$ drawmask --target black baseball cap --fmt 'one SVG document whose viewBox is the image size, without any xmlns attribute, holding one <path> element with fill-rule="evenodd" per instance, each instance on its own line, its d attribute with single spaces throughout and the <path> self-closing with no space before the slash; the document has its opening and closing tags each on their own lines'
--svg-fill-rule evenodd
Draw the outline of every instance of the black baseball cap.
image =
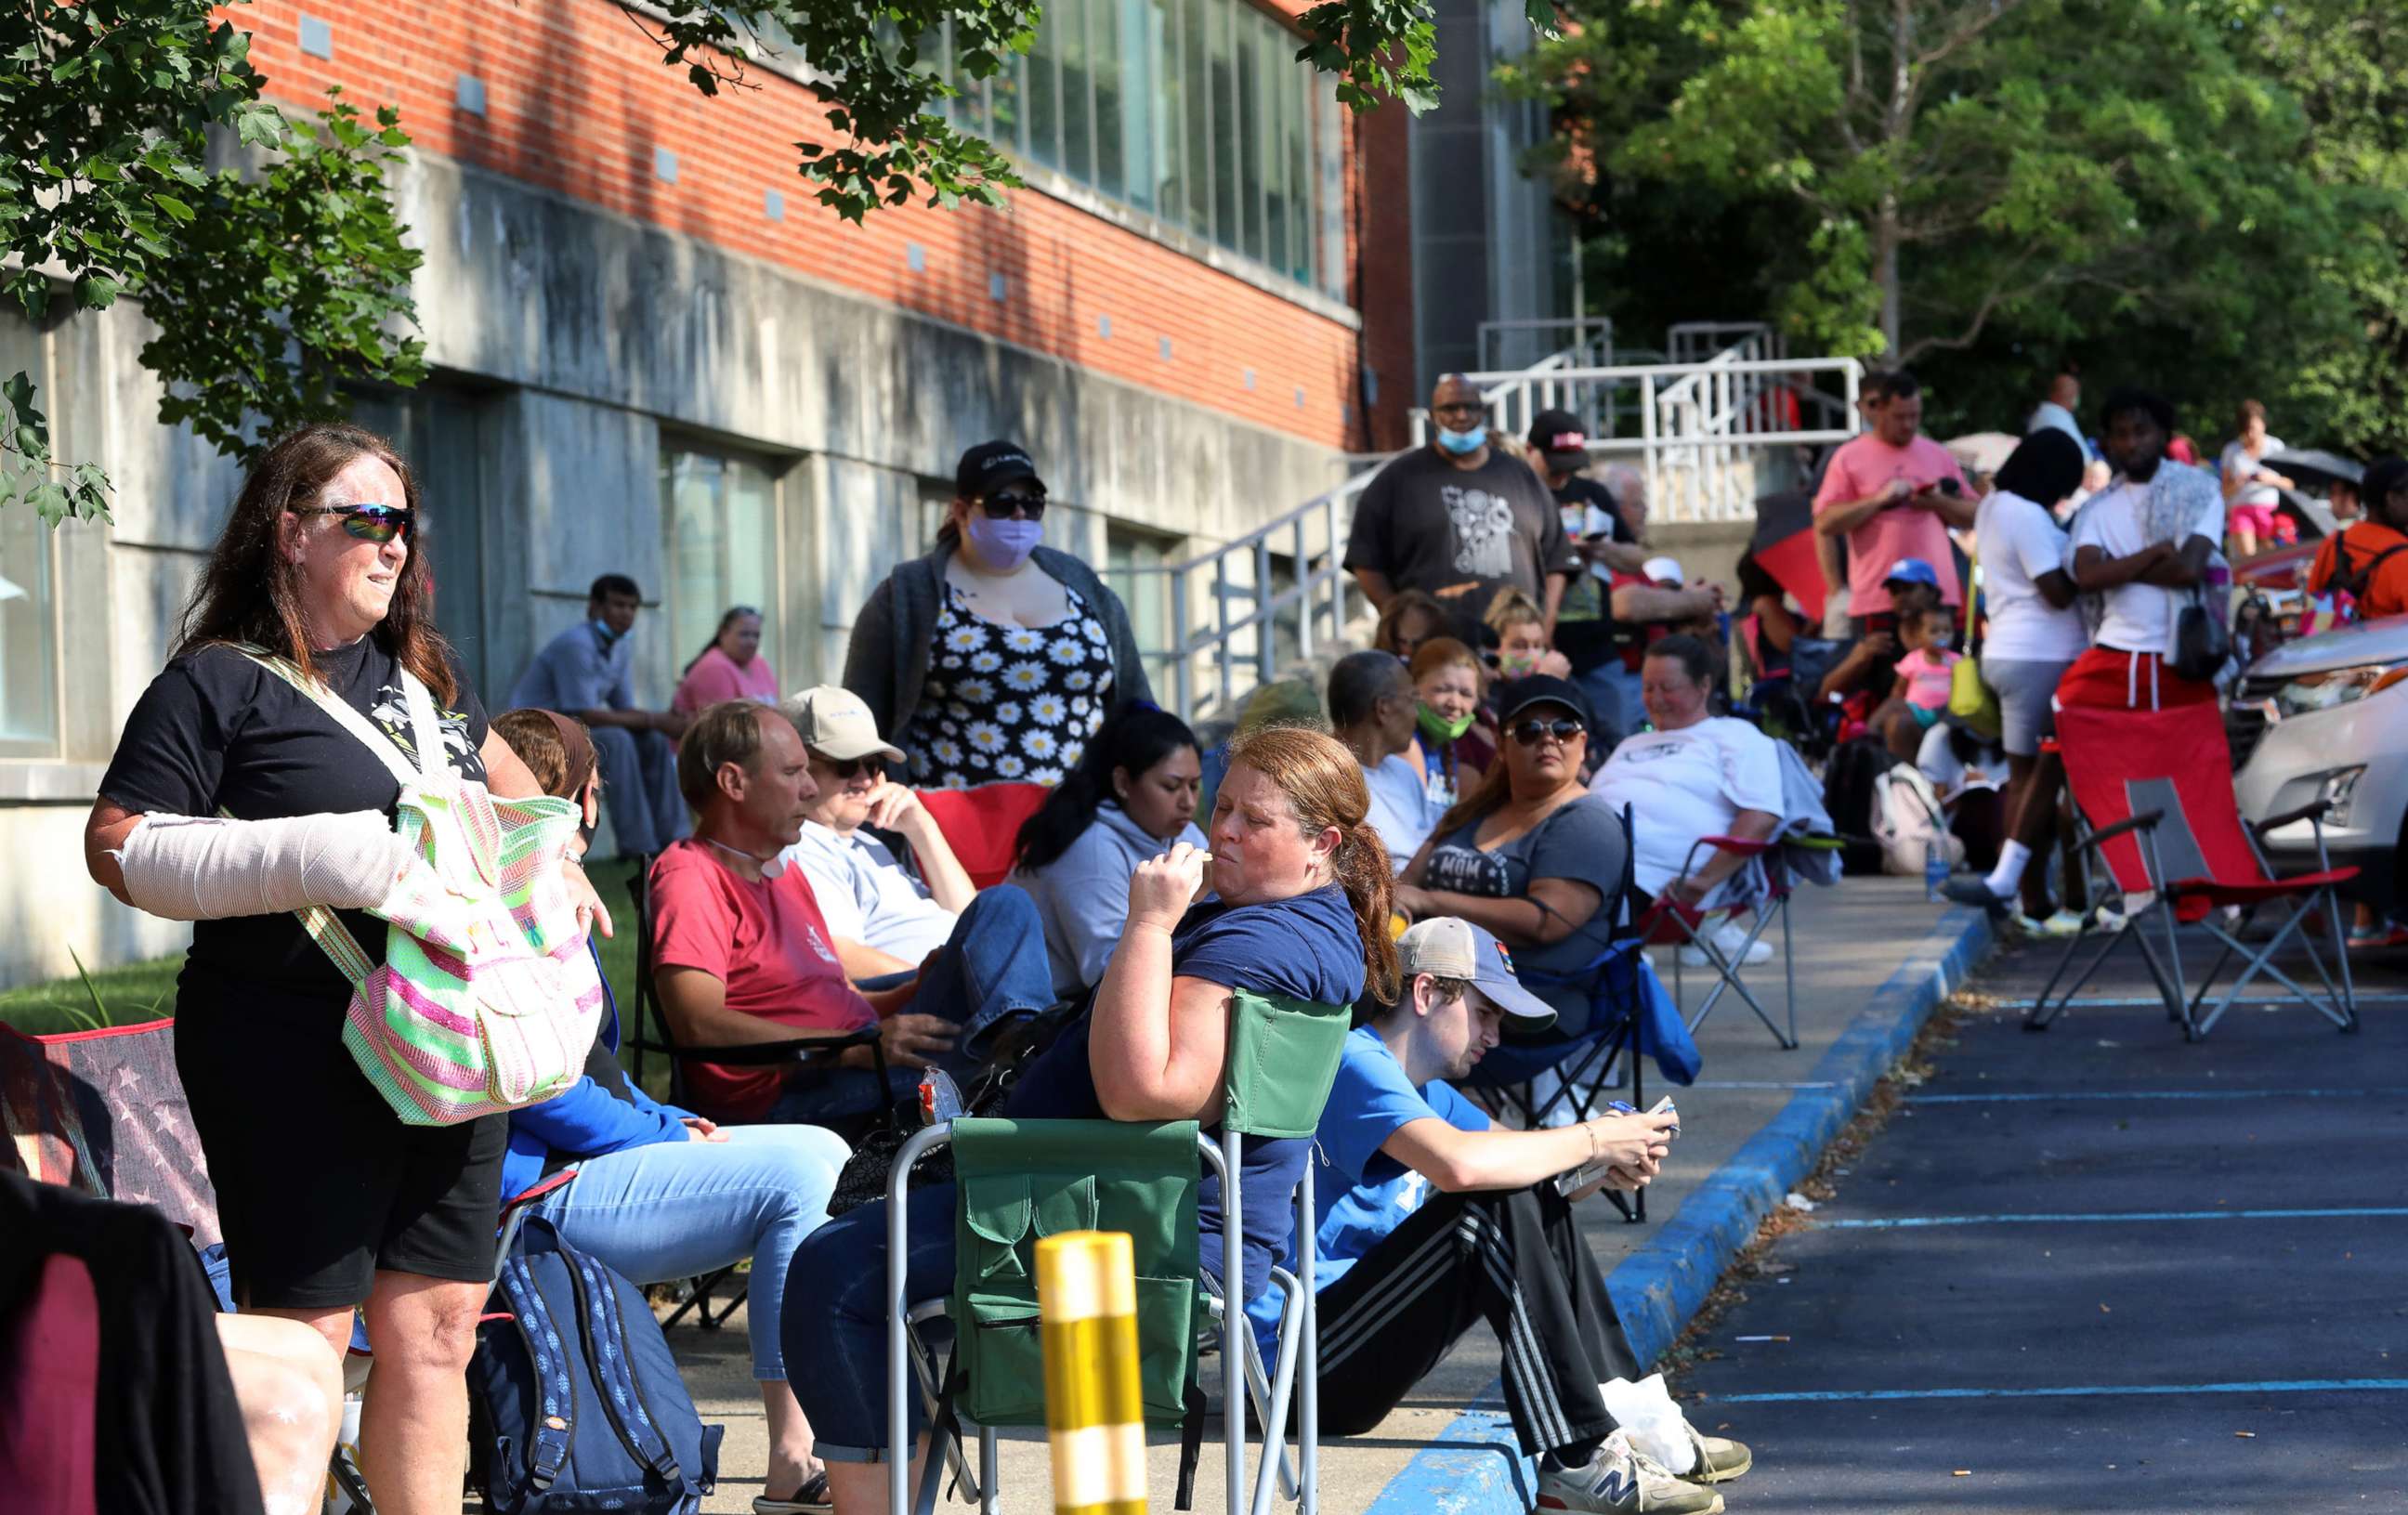
<svg viewBox="0 0 2408 1515">
<path fill-rule="evenodd" d="M 1594 730 L 1595 721 L 1590 706 L 1577 686 L 1568 680 L 1549 675 L 1534 674 L 1501 682 L 1498 701 L 1500 728 L 1509 723 L 1522 711 L 1537 705 L 1549 703 L 1560 705 L 1570 710 L 1584 727 Z"/>
<path fill-rule="evenodd" d="M 1042 493 L 1045 487 L 1025 450 L 1013 441 L 996 439 L 975 445 L 963 453 L 956 469 L 956 493 L 964 499 L 984 498 L 1007 484 L 1025 479 Z"/>
<path fill-rule="evenodd" d="M 1553 458 L 1576 456 L 1584 464 L 1587 458 L 1586 443 L 1588 439 L 1582 422 L 1569 412 L 1557 409 L 1540 411 L 1533 421 L 1527 440 L 1533 450 Z"/>
</svg>

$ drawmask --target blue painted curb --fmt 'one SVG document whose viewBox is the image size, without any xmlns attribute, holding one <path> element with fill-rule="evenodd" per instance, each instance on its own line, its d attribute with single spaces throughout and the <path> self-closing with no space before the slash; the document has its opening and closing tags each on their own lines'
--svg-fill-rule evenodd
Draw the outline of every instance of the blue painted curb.
<svg viewBox="0 0 2408 1515">
<path fill-rule="evenodd" d="M 1870 997 L 1867 1006 L 1823 1056 L 1784 1108 L 1683 1202 L 1678 1212 L 1611 1272 L 1606 1282 L 1639 1362 L 1653 1363 L 1673 1343 L 1738 1252 L 1753 1238 L 1763 1219 L 1816 1164 L 1818 1157 L 1993 940 L 1987 918 L 1978 910 L 1952 909 L 1943 915 L 1932 935 L 1954 929 L 1955 940 L 1936 960 L 1921 956 L 1905 964 Z M 1493 1383 L 1382 1490 L 1365 1515 L 1522 1515 L 1536 1503 L 1535 1469 L 1519 1452 L 1497 1384 Z"/>
</svg>

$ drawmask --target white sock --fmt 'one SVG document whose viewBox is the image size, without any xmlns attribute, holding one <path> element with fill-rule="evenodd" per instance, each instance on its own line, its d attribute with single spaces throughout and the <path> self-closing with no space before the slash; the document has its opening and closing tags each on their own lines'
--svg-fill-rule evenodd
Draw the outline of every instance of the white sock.
<svg viewBox="0 0 2408 1515">
<path fill-rule="evenodd" d="M 2008 840 L 2002 844 L 1999 863 L 1985 879 L 1986 886 L 1993 894 L 2002 899 L 2008 898 L 2016 893 L 2026 866 L 2031 855 L 2030 850 L 2019 841 Z"/>
</svg>

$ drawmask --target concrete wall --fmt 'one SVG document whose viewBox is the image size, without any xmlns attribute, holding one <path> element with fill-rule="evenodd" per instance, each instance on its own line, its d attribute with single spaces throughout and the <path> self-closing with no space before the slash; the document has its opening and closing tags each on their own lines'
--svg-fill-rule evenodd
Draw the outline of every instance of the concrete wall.
<svg viewBox="0 0 2408 1515">
<path fill-rule="evenodd" d="M 474 407 L 473 435 L 415 439 L 413 465 L 431 474 L 435 449 L 481 448 L 485 499 L 480 529 L 488 702 L 497 707 L 534 648 L 577 618 L 595 575 L 626 571 L 656 596 L 666 579 L 658 467 L 664 446 L 692 445 L 746 454 L 779 472 L 770 650 L 788 688 L 837 677 L 854 609 L 896 561 L 926 550 L 929 498 L 946 495 L 959 450 L 995 435 L 1018 437 L 1038 460 L 1061 510 L 1048 517 L 1049 537 L 1102 564 L 1107 522 L 1128 522 L 1194 549 L 1237 536 L 1340 480 L 1339 450 L 1135 385 L 486 171 L 422 156 L 398 185 L 404 222 L 420 229 L 427 257 L 416 292 L 436 384 Z M 114 528 L 71 527 L 54 542 L 61 596 L 63 739 L 54 760 L 0 762 L 0 986 L 70 973 L 69 945 L 93 965 L 176 950 L 183 932 L 129 912 L 83 882 L 78 836 L 118 728 L 163 661 L 177 612 L 239 485 L 239 473 L 202 444 L 157 424 L 157 387 L 135 358 L 149 331 L 138 309 L 123 307 L 49 334 L 62 453 L 103 462 L 117 486 Z M 656 617 L 638 626 L 639 695 L 663 705 L 691 648 L 672 648 Z"/>
</svg>

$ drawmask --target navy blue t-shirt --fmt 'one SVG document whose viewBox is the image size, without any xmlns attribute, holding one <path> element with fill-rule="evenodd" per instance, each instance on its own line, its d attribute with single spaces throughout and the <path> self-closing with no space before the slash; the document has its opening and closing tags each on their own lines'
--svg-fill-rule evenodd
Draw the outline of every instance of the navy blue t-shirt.
<svg viewBox="0 0 2408 1515">
<path fill-rule="evenodd" d="M 1172 935 L 1174 975 L 1335 1007 L 1352 1004 L 1362 995 L 1366 976 L 1364 953 L 1352 908 L 1341 888 L 1333 884 L 1287 900 L 1237 907 L 1213 900 L 1191 908 Z M 1272 1259 L 1285 1250 L 1292 1228 L 1295 1194 L 1311 1146 L 1310 1138 L 1272 1138 L 1244 1137 L 1241 1172 L 1244 1293 L 1250 1300 L 1267 1290 Z M 1006 1112 L 1014 1118 L 1105 1119 L 1089 1064 L 1090 1018 L 1082 1015 L 1025 1072 L 1014 1089 Z M 1222 1266 L 1222 1185 L 1208 1170 L 1198 1193 L 1201 1266 L 1217 1278 Z"/>
</svg>

